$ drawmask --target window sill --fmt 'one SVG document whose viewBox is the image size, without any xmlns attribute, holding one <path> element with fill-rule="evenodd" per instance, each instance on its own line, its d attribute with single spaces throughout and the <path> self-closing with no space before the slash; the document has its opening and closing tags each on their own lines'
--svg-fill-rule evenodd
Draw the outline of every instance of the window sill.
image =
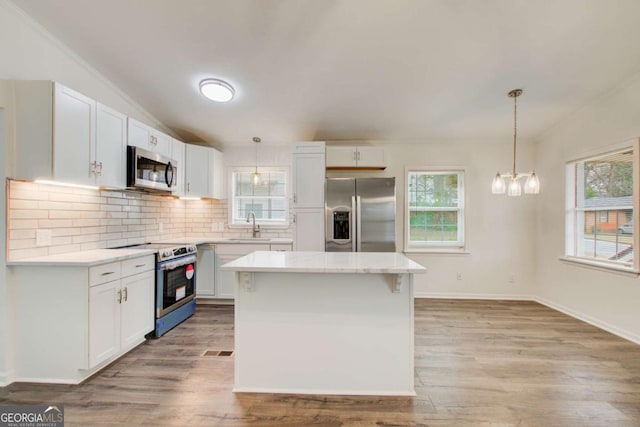
<svg viewBox="0 0 640 427">
<path fill-rule="evenodd" d="M 636 277 L 640 276 L 640 271 L 633 270 L 633 268 L 631 267 L 618 266 L 596 261 L 587 260 L 580 258 L 566 256 L 568 257 L 560 257 L 559 260 L 565 263 L 573 265 L 584 268 L 591 269 L 613 273 L 627 276 Z"/>
<path fill-rule="evenodd" d="M 290 228 L 290 224 L 281 224 L 277 225 L 271 224 L 264 224 L 256 223 L 256 225 L 260 227 L 261 230 L 286 230 Z M 246 225 L 242 224 L 229 224 L 226 226 L 230 229 L 243 230 L 252 230 L 252 224 L 250 223 Z"/>
<path fill-rule="evenodd" d="M 405 248 L 404 253 L 407 254 L 432 254 L 439 255 L 437 254 L 446 255 L 470 255 L 470 253 L 463 248 L 443 248 L 441 247 L 437 248 Z"/>
</svg>

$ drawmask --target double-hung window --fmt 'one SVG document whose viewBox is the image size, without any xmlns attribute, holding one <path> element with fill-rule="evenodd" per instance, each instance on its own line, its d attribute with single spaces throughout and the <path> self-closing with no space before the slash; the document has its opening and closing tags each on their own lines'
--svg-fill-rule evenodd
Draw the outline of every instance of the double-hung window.
<svg viewBox="0 0 640 427">
<path fill-rule="evenodd" d="M 637 222 L 636 213 L 638 198 L 637 185 L 637 159 L 638 155 L 637 142 L 633 142 L 630 146 L 613 151 L 569 162 L 566 168 L 566 238 L 565 247 L 567 256 L 574 260 L 601 266 L 638 271 L 638 264 L 635 254 Z"/>
<path fill-rule="evenodd" d="M 253 213 L 257 224 L 269 226 L 288 226 L 288 220 L 288 171 L 284 168 L 261 168 L 257 181 L 253 176 L 254 168 L 236 168 L 231 173 L 231 186 L 232 196 L 230 200 L 230 224 L 246 226 L 248 217 Z"/>
<path fill-rule="evenodd" d="M 464 170 L 423 170 L 412 168 L 407 170 L 406 177 L 406 222 L 405 251 L 417 250 L 458 249 L 464 248 Z"/>
</svg>

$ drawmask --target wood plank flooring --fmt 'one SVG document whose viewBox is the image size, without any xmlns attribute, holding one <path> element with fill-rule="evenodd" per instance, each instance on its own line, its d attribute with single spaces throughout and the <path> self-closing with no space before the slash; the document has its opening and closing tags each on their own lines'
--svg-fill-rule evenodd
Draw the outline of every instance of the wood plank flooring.
<svg viewBox="0 0 640 427">
<path fill-rule="evenodd" d="M 559 426 L 640 426 L 640 346 L 624 340 L 534 302 L 449 300 L 420 300 L 415 302 L 416 332 L 416 397 L 357 397 L 300 395 L 236 394 L 231 392 L 233 381 L 233 357 L 202 356 L 206 350 L 233 350 L 233 306 L 198 306 L 196 315 L 159 339 L 150 340 L 80 385 L 14 384 L 0 390 L 0 405 L 61 403 L 65 405 L 66 426 L 128 425 L 173 426 L 322 426 L 356 425 L 361 426 L 494 425 Z"/>
</svg>

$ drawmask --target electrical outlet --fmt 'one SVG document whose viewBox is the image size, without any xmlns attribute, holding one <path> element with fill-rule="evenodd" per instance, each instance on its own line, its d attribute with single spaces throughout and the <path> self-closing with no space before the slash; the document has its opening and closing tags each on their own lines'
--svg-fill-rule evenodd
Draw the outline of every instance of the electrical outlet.
<svg viewBox="0 0 640 427">
<path fill-rule="evenodd" d="M 458 272 L 456 276 L 457 281 L 458 280 L 462 280 L 462 273 L 460 272 Z"/>
<path fill-rule="evenodd" d="M 158 225 L 158 229 L 159 233 L 163 233 L 164 231 L 164 224 L 161 222 L 159 222 Z"/>
<path fill-rule="evenodd" d="M 509 275 L 508 279 L 508 283 L 513 284 L 515 283 L 515 276 L 513 275 Z"/>
<path fill-rule="evenodd" d="M 52 243 L 52 230 L 40 229 L 36 231 L 36 246 L 39 247 L 46 246 L 50 246 Z"/>
</svg>

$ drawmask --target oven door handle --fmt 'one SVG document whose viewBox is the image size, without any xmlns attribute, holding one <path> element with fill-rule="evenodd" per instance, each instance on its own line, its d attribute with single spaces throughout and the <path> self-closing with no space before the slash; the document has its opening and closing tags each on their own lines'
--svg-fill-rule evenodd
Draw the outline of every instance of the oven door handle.
<svg viewBox="0 0 640 427">
<path fill-rule="evenodd" d="M 177 260 L 171 260 L 162 262 L 158 264 L 158 269 L 163 270 L 172 270 L 179 267 L 190 264 L 195 264 L 197 259 L 196 255 L 189 255 L 191 256 L 184 257 Z"/>
</svg>

